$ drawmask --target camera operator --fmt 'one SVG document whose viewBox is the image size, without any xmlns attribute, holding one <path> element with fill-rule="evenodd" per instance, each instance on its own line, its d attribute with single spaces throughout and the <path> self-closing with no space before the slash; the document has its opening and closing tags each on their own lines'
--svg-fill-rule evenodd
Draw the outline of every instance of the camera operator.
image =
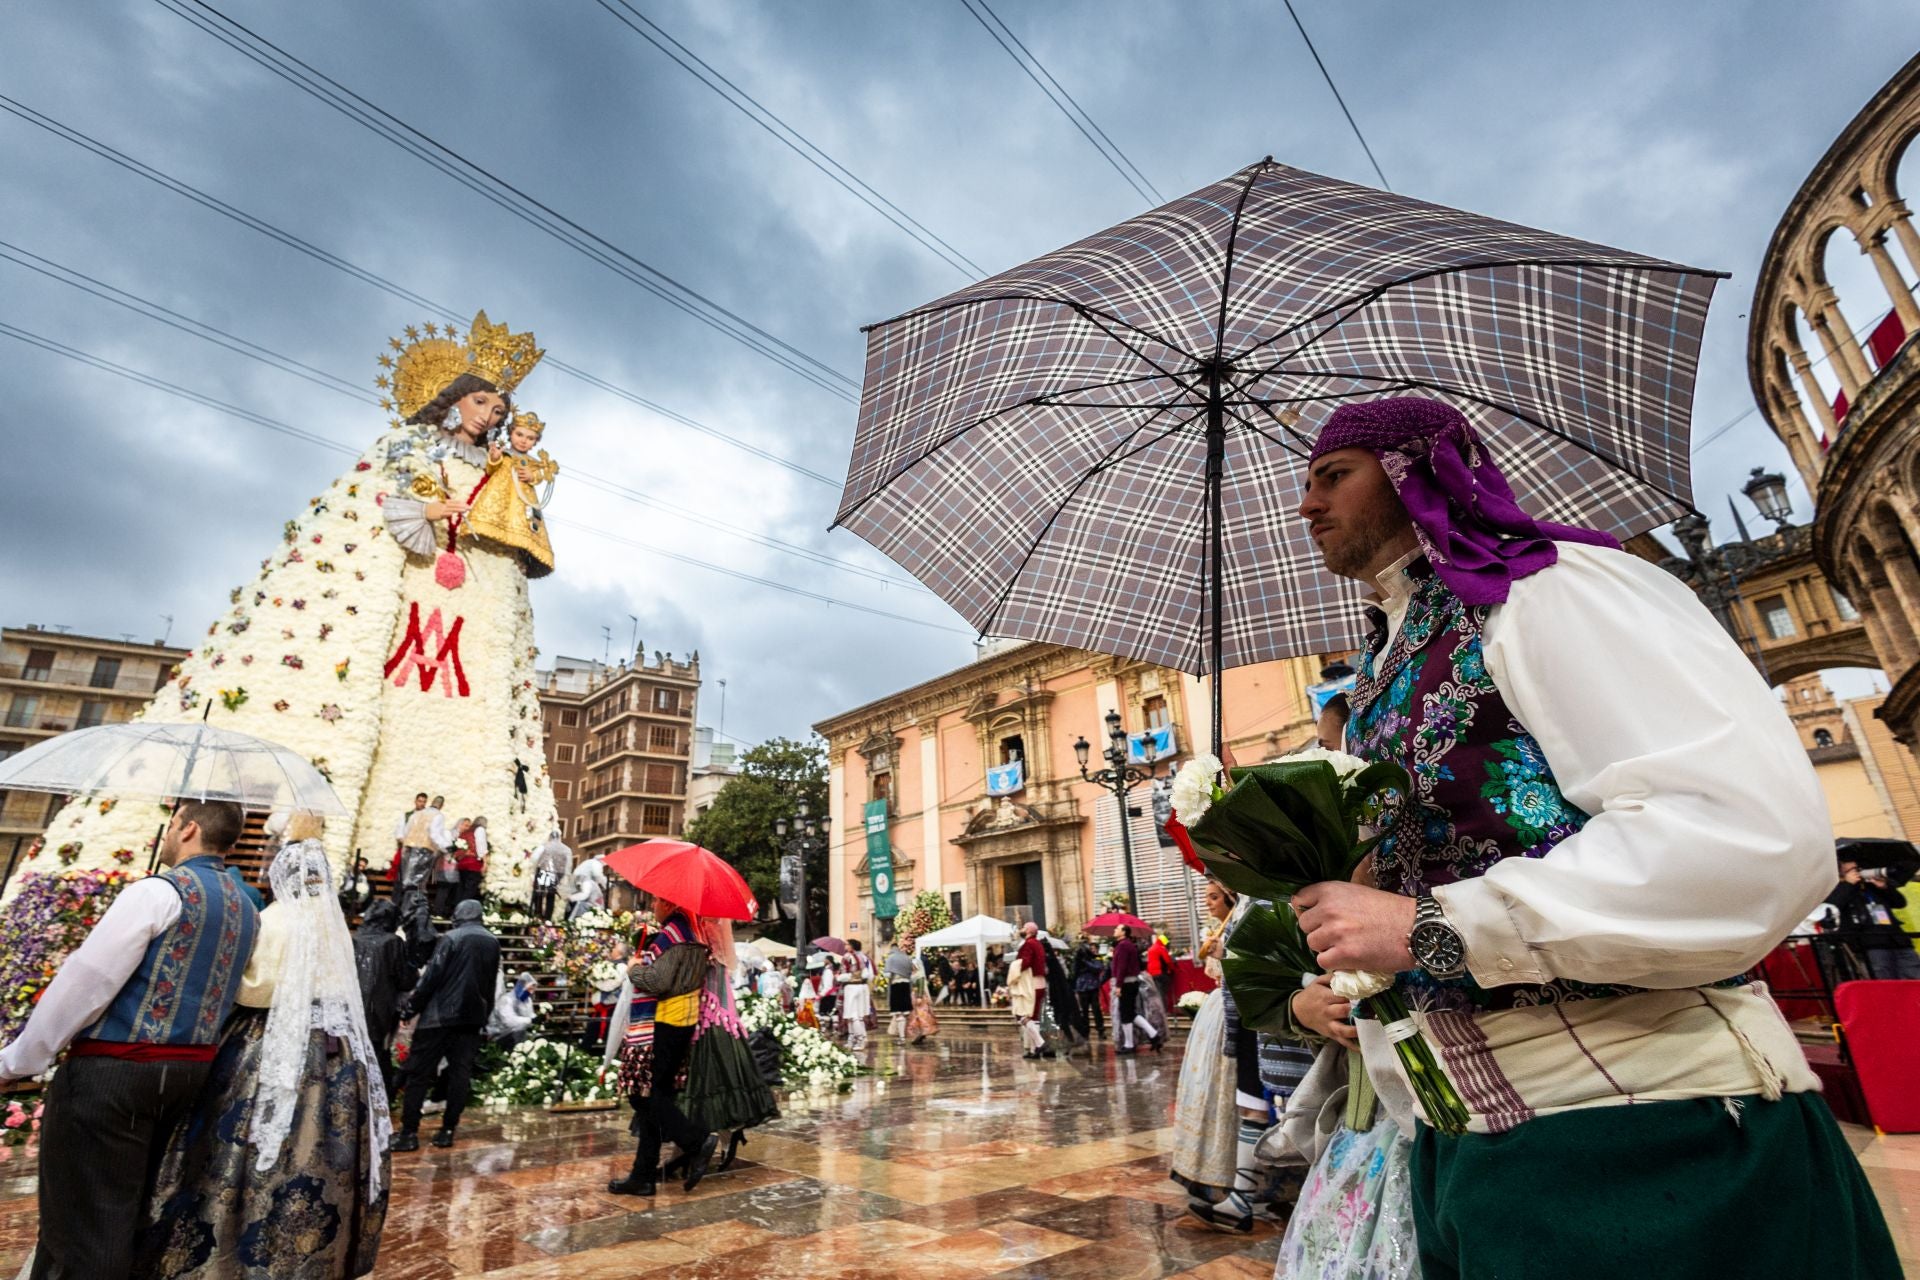
<svg viewBox="0 0 1920 1280">
<path fill-rule="evenodd" d="M 1871 979 L 1920 979 L 1920 956 L 1893 913 L 1907 905 L 1905 896 L 1895 884 L 1904 882 L 1906 877 L 1883 868 L 1870 868 L 1863 872 L 1857 861 L 1844 857 L 1839 861 L 1840 883 L 1825 901 L 1839 912 L 1838 940 L 1856 950 Z"/>
</svg>

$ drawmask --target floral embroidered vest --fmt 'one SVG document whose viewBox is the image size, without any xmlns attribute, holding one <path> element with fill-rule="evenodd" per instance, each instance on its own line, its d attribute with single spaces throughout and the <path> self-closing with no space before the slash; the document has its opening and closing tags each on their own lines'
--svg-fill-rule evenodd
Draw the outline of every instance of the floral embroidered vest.
<svg viewBox="0 0 1920 1280">
<path fill-rule="evenodd" d="M 175 923 L 150 942 L 137 968 L 95 1024 L 83 1034 L 93 1039 L 124 1043 L 208 1046 L 215 1043 L 236 1000 L 258 930 L 258 913 L 217 856 L 199 856 L 159 873 L 181 896 L 181 912 Z"/>
<path fill-rule="evenodd" d="M 1418 582 L 1393 643 L 1383 654 L 1384 621 L 1371 634 L 1351 696 L 1347 749 L 1365 760 L 1393 760 L 1408 770 L 1414 794 L 1391 796 L 1381 814 L 1382 837 L 1373 857 L 1377 886 L 1412 897 L 1435 887 L 1476 877 L 1507 857 L 1541 857 L 1585 824 L 1589 816 L 1564 797 L 1537 740 L 1514 716 L 1486 669 L 1481 638 L 1489 608 L 1464 605 L 1423 560 L 1409 569 Z M 1564 981 L 1482 988 L 1469 976 L 1441 983 L 1417 969 L 1400 979 L 1410 1002 L 1424 1008 L 1486 1010 L 1630 993 L 1638 988 Z"/>
</svg>

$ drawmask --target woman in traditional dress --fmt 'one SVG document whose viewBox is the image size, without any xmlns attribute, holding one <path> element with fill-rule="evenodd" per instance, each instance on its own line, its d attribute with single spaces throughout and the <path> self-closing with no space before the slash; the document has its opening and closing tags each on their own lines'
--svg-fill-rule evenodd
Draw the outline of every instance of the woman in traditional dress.
<svg viewBox="0 0 1920 1280">
<path fill-rule="evenodd" d="M 1237 1160 L 1239 1118 L 1235 1106 L 1235 1073 L 1225 1034 L 1225 994 L 1221 964 L 1227 927 L 1238 897 L 1218 881 L 1208 881 L 1205 904 L 1212 922 L 1197 951 L 1205 973 L 1217 984 L 1203 1000 L 1189 1030 L 1176 1098 L 1170 1176 L 1189 1191 L 1195 1204 L 1208 1206 L 1226 1197 L 1233 1187 Z"/>
<path fill-rule="evenodd" d="M 275 901 L 261 913 L 257 941 L 211 1073 L 192 1113 L 172 1139 L 160 1165 L 134 1272 L 142 1278 L 232 1277 L 250 1280 L 336 1280 L 372 1272 L 387 1211 L 391 1119 L 378 1058 L 364 1019 L 352 945 L 336 899 L 318 817 L 296 813 L 268 874 Z"/>
<path fill-rule="evenodd" d="M 688 1061 L 686 1086 L 680 1106 L 698 1129 L 729 1135 L 725 1151 L 714 1167 L 728 1170 L 746 1139 L 745 1131 L 779 1115 L 776 1100 L 747 1046 L 746 1033 L 739 1020 L 733 991 L 732 970 L 738 959 L 733 944 L 731 919 L 702 916 L 697 927 L 713 953 L 700 1001 L 700 1015 Z M 667 1177 L 684 1175 L 686 1152 L 662 1170 Z"/>
<path fill-rule="evenodd" d="M 383 362 L 393 416 L 388 432 L 276 532 L 257 580 L 232 590 L 230 606 L 138 717 L 145 721 L 198 722 L 248 732 L 294 749 L 320 767 L 356 820 L 332 823 L 324 839 L 335 867 L 346 867 L 353 848 L 386 847 L 394 821 L 427 780 L 445 780 L 449 813 L 487 814 L 493 847 L 484 886 L 515 901 L 527 900 L 532 850 L 557 823 L 545 762 L 528 579 L 548 568 L 524 551 L 475 535 L 463 520 L 486 475 L 487 435 L 510 418 L 512 392 L 543 356 L 532 336 L 489 323 L 482 312 L 466 335 L 434 325 L 394 340 Z M 151 806 L 122 803 L 104 814 L 83 798 L 69 805 L 51 825 L 59 840 L 81 842 L 80 867 L 111 867 L 114 849 L 145 847 L 156 824 Z"/>
<path fill-rule="evenodd" d="M 716 1143 L 712 1134 L 698 1126 L 687 1114 L 683 1098 L 690 1052 L 700 1019 L 701 994 L 707 982 L 712 950 L 690 913 L 657 897 L 651 907 L 659 923 L 628 970 L 633 993 L 618 1082 L 634 1106 L 632 1129 L 638 1141 L 633 1164 L 626 1178 L 608 1183 L 610 1193 L 650 1197 L 656 1193 L 662 1143 L 670 1143 L 695 1154 L 684 1185 L 691 1192 L 705 1175 Z"/>
</svg>

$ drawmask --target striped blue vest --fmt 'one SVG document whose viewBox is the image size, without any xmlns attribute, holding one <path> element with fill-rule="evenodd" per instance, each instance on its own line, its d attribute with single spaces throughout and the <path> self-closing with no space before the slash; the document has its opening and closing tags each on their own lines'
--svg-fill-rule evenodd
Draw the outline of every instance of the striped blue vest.
<svg viewBox="0 0 1920 1280">
<path fill-rule="evenodd" d="M 159 873 L 181 896 L 181 912 L 174 924 L 151 941 L 138 967 L 93 1027 L 85 1033 L 86 1038 L 121 1043 L 192 1045 L 213 1045 L 234 1005 L 257 932 L 258 914 L 218 856 L 196 857 Z"/>
</svg>

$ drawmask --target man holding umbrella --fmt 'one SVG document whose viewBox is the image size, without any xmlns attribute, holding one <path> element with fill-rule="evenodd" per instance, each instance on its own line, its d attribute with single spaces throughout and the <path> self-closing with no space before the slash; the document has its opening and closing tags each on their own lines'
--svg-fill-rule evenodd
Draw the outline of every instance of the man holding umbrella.
<svg viewBox="0 0 1920 1280">
<path fill-rule="evenodd" d="M 1342 405 L 1319 432 L 1300 511 L 1330 571 L 1374 586 L 1380 597 L 1354 689 L 1346 745 L 1360 757 L 1408 765 L 1414 794 L 1390 799 L 1369 886 L 1330 882 L 1306 887 L 1293 902 L 1323 969 L 1397 972 L 1472 1116 L 1467 1134 L 1449 1139 L 1421 1125 L 1412 1163 L 1414 1221 L 1426 1277 L 1522 1275 L 1550 1256 L 1559 1275 L 1897 1276 L 1901 1270 L 1875 1200 L 1777 1006 L 1740 977 L 1821 900 L 1830 879 L 1831 837 L 1819 785 L 1788 722 L 1737 646 L 1683 585 L 1594 532 L 1541 523 L 1526 514 L 1460 411 L 1432 399 L 1400 398 Z M 1303 991 L 1295 1015 L 1325 1033 L 1338 1012 Z M 1360 1022 L 1369 1065 L 1396 1061 L 1376 1023 Z"/>
<path fill-rule="evenodd" d="M 35 1278 L 127 1275 L 152 1169 L 212 1068 L 222 1026 L 231 1013 L 257 931 L 258 913 L 226 871 L 223 856 L 242 832 L 245 816 L 237 803 L 184 800 L 177 805 L 159 846 L 164 870 L 125 888 L 47 988 L 20 1035 L 0 1053 L 0 1081 L 41 1075 L 69 1045 L 69 1056 L 48 1090 L 39 1177 L 39 1240 L 32 1273 Z"/>
</svg>

